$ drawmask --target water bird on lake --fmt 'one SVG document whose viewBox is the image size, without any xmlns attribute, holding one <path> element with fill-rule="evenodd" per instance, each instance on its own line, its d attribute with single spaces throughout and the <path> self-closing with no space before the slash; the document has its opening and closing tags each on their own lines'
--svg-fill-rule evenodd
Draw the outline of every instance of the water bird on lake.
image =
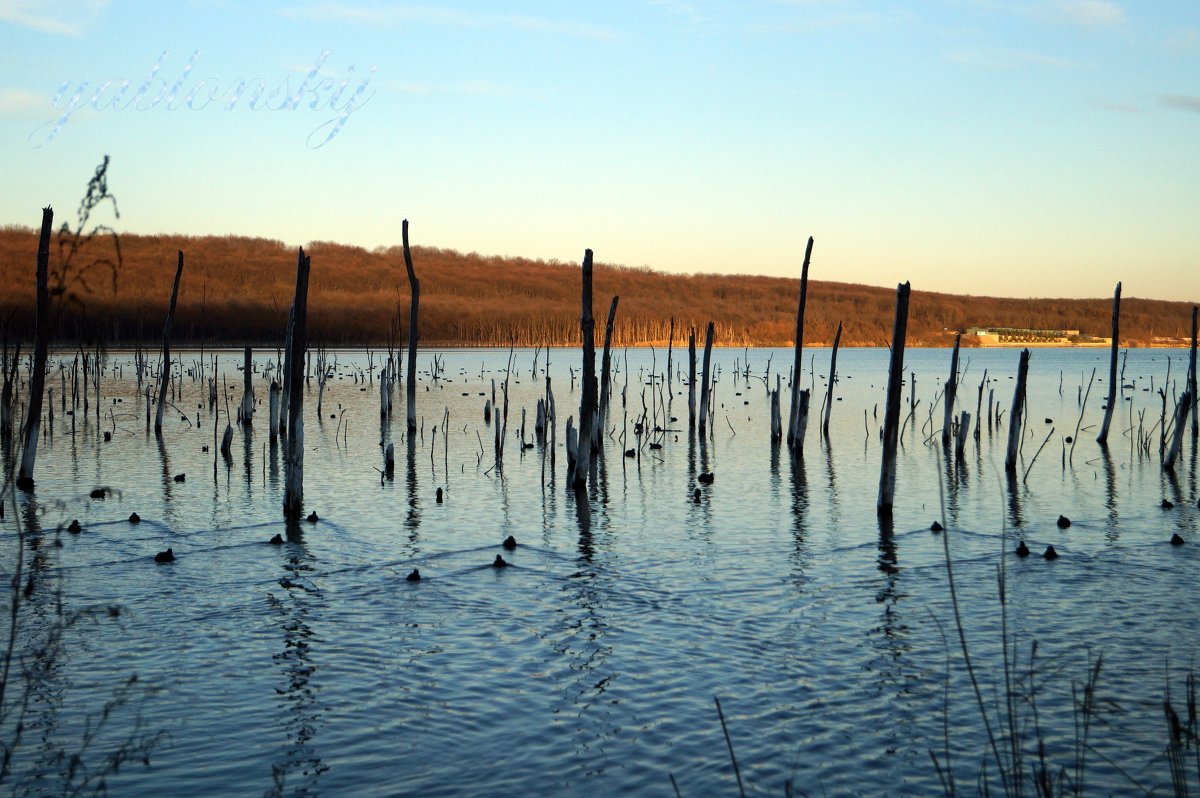
<svg viewBox="0 0 1200 798">
<path fill-rule="evenodd" d="M 406 576 L 406 581 L 415 582 L 421 581 L 421 577 L 422 578 L 418 569 L 414 568 L 411 573 Z"/>
<path fill-rule="evenodd" d="M 1020 557 L 1025 557 L 1029 555 L 1030 551 L 1026 544 L 1024 540 L 1021 540 L 1015 550 L 1015 553 Z"/>
<path fill-rule="evenodd" d="M 129 517 L 129 523 L 133 524 L 137 524 L 141 522 L 141 517 L 134 511 Z"/>
<path fill-rule="evenodd" d="M 698 481 L 702 484 L 712 484 L 714 480 L 714 474 L 711 472 L 702 472 L 697 477 Z"/>
<path fill-rule="evenodd" d="M 1058 554 L 1053 545 L 1048 545 L 1043 555 L 1046 560 L 1052 560 L 1058 557 Z"/>
<path fill-rule="evenodd" d="M 510 535 L 503 541 L 502 546 L 507 550 L 512 550 L 516 548 L 518 544 L 514 537 Z"/>
<path fill-rule="evenodd" d="M 110 431 L 106 431 L 105 430 L 103 440 L 104 438 L 104 442 L 110 442 L 112 438 L 112 435 Z"/>
<path fill-rule="evenodd" d="M 310 523 L 316 523 L 319 521 L 319 517 L 315 511 L 313 511 L 308 515 L 306 520 Z"/>
<path fill-rule="evenodd" d="M 1177 546 L 1182 545 L 1186 542 L 1178 533 L 1174 533 L 1170 541 L 1171 545 Z"/>
<path fill-rule="evenodd" d="M 90 493 L 90 498 L 95 499 L 104 499 L 106 494 L 104 488 L 95 488 Z"/>
<path fill-rule="evenodd" d="M 175 474 L 173 478 L 174 482 L 178 483 L 182 483 L 186 481 L 186 476 L 183 472 L 179 474 Z"/>
<path fill-rule="evenodd" d="M 1066 436 L 1065 439 L 1065 443 L 1069 444 L 1074 442 L 1073 441 L 1073 437 L 1071 436 Z"/>
<path fill-rule="evenodd" d="M 281 535 L 277 533 L 268 541 L 272 545 L 281 545 L 285 542 Z"/>
<path fill-rule="evenodd" d="M 492 564 L 493 568 L 501 568 L 508 567 L 509 564 L 501 555 L 497 554 Z"/>
<path fill-rule="evenodd" d="M 436 491 L 435 498 L 436 496 L 436 502 L 440 504 L 443 503 L 444 497 L 443 489 L 440 486 Z"/>
<path fill-rule="evenodd" d="M 625 457 L 630 458 L 634 458 L 636 455 L 636 450 L 632 448 L 625 451 Z"/>
<path fill-rule="evenodd" d="M 1174 508 L 1174 504 L 1170 501 L 1164 498 L 1161 502 L 1162 509 L 1167 510 Z"/>
<path fill-rule="evenodd" d="M 935 533 L 942 532 L 945 528 L 936 520 L 931 524 L 930 530 Z"/>
<path fill-rule="evenodd" d="M 205 453 L 209 452 L 209 446 L 205 445 L 202 448 L 202 452 Z"/>
<path fill-rule="evenodd" d="M 1060 515 L 1056 522 L 1059 529 L 1064 529 L 1068 528 L 1072 525 L 1070 519 L 1063 515 Z"/>
<path fill-rule="evenodd" d="M 68 525 L 68 531 L 73 534 L 77 534 L 81 532 L 82 528 L 79 521 L 75 519 Z"/>
<path fill-rule="evenodd" d="M 154 561 L 157 563 L 164 563 L 173 562 L 175 559 L 172 548 L 168 548 L 167 550 L 159 552 L 154 555 Z"/>
</svg>

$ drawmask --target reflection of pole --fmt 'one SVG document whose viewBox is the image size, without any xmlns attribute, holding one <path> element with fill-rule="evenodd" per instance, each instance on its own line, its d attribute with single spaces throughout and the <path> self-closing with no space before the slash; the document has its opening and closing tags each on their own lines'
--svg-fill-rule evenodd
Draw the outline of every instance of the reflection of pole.
<svg viewBox="0 0 1200 798">
<path fill-rule="evenodd" d="M 51 230 L 53 223 L 53 208 L 44 207 L 37 256 L 36 284 L 37 288 L 35 332 L 35 346 L 30 385 L 30 393 L 23 449 L 17 482 L 18 487 L 24 490 L 31 490 L 34 485 L 33 475 L 40 429 L 45 379 L 46 362 L 48 358 L 49 324 L 48 260 Z"/>
<path fill-rule="evenodd" d="M 904 366 L 904 353 L 910 292 L 910 284 L 906 282 L 897 286 L 896 307 L 884 422 L 883 455 L 877 504 L 877 515 L 891 517 L 894 499 L 896 450 L 898 441 L 901 394 Z"/>
<path fill-rule="evenodd" d="M 1188 390 L 1191 396 L 1192 404 L 1192 436 L 1195 440 L 1200 432 L 1198 425 L 1197 410 L 1197 317 L 1199 308 L 1193 305 L 1192 312 L 1190 359 L 1189 364 L 1189 381 Z"/>
<path fill-rule="evenodd" d="M 1119 341 L 1119 314 L 1121 290 L 1121 283 L 1118 282 L 1114 293 L 1111 335 L 1112 333 L 1109 378 L 1109 389 L 1104 418 L 1096 441 L 1102 445 L 1106 445 L 1111 421 L 1117 397 L 1117 365 Z"/>
</svg>

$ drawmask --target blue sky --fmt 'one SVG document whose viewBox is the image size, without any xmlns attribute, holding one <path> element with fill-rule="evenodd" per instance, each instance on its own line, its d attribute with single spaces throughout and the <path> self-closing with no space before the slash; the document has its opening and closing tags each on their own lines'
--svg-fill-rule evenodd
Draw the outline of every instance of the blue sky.
<svg viewBox="0 0 1200 798">
<path fill-rule="evenodd" d="M 0 0 L 0 224 L 35 225 L 48 202 L 64 217 L 72 212 L 96 163 L 111 155 L 110 186 L 120 202 L 119 230 L 131 232 L 258 235 L 297 245 L 323 239 L 371 247 L 399 243 L 401 218 L 410 218 L 412 242 L 470 252 L 578 261 L 587 246 L 603 261 L 665 271 L 798 275 L 806 236 L 816 239 L 811 277 L 886 286 L 910 279 L 915 290 L 1012 296 L 1105 296 L 1122 279 L 1125 295 L 1200 301 L 1200 3 L 1093 0 L 804 0 L 457 3 L 308 2 Z"/>
</svg>

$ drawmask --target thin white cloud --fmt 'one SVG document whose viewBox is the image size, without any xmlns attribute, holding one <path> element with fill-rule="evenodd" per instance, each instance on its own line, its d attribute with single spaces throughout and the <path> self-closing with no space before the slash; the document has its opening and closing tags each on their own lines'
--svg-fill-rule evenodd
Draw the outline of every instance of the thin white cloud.
<svg viewBox="0 0 1200 798">
<path fill-rule="evenodd" d="M 1166 106 L 1196 113 L 1200 113 L 1200 96 L 1173 94 L 1164 94 L 1160 99 Z"/>
<path fill-rule="evenodd" d="M 1165 42 L 1167 50 L 1173 53 L 1183 54 L 1200 52 L 1200 31 L 1194 26 L 1186 26 L 1175 31 L 1168 35 Z"/>
<path fill-rule="evenodd" d="M 0 0 L 0 21 L 50 34 L 76 36 L 81 34 L 98 19 L 101 13 L 109 4 L 110 0 L 45 0 L 41 2 L 28 0 Z"/>
<path fill-rule="evenodd" d="M 961 50 L 950 53 L 948 57 L 951 61 L 985 69 L 1000 70 L 1010 70 L 1031 66 L 1048 67 L 1062 69 L 1093 69 L 1093 65 L 1031 51 L 991 48 L 981 50 Z"/>
<path fill-rule="evenodd" d="M 20 116 L 31 115 L 37 112 L 52 110 L 52 105 L 48 96 L 19 89 L 4 88 L 0 90 L 0 115 L 9 116 Z"/>
<path fill-rule="evenodd" d="M 1122 26 L 1126 21 L 1124 10 L 1116 3 L 1109 0 L 1060 0 L 1052 4 L 1051 14 L 1063 22 L 1083 28 L 1110 28 Z"/>
<path fill-rule="evenodd" d="M 476 28 L 506 27 L 511 29 L 588 39 L 611 40 L 618 38 L 616 31 L 606 27 L 572 21 L 552 20 L 530 16 L 471 12 L 450 8 L 423 6 L 403 6 L 357 5 L 341 3 L 317 3 L 286 9 L 282 12 L 285 16 L 323 22 L 338 22 L 374 26 L 410 23 Z"/>
</svg>

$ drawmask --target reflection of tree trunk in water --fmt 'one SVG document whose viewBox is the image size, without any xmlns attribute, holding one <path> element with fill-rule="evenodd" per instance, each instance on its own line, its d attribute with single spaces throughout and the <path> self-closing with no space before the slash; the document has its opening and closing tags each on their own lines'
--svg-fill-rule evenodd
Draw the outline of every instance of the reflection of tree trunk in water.
<svg viewBox="0 0 1200 798">
<path fill-rule="evenodd" d="M 1018 492 L 1020 489 L 1015 472 L 1006 472 L 1006 482 L 1009 510 L 1009 522 L 1014 530 L 1021 528 L 1023 524 L 1020 502 Z"/>
<path fill-rule="evenodd" d="M 794 544 L 794 555 L 797 563 L 801 561 L 806 553 L 806 547 L 807 527 L 806 522 L 810 509 L 805 461 L 802 456 L 789 456 L 789 465 L 791 472 L 791 514 Z"/>
<path fill-rule="evenodd" d="M 410 530 L 409 539 L 410 543 L 416 543 L 418 538 L 417 532 L 419 528 L 421 519 L 416 466 L 417 443 L 414 435 L 410 434 L 406 436 L 406 486 L 408 490 L 408 504 L 409 508 L 406 514 L 404 524 L 406 528 Z"/>
<path fill-rule="evenodd" d="M 590 507 L 585 494 L 578 492 L 568 492 L 568 501 L 572 503 L 575 510 L 577 524 L 579 529 L 578 547 L 581 559 L 589 565 L 593 562 L 594 554 L 594 549 L 591 531 L 591 524 Z"/>
<path fill-rule="evenodd" d="M 281 710 L 280 727 L 287 739 L 286 748 L 281 758 L 270 765 L 274 788 L 266 794 L 271 796 L 316 794 L 320 776 L 330 767 L 323 763 L 315 744 L 315 739 L 320 729 L 318 698 L 320 686 L 311 679 L 315 669 L 312 659 L 311 645 L 315 642 L 310 615 L 325 605 L 320 591 L 292 588 L 282 590 L 282 599 L 268 593 L 268 601 L 279 622 L 283 640 L 282 649 L 271 658 L 278 665 L 285 686 L 274 691 Z M 312 567 L 302 556 L 293 556 L 284 566 L 286 579 L 302 585 Z"/>
<path fill-rule="evenodd" d="M 273 491 L 277 490 L 279 485 L 279 446 L 277 437 L 271 437 L 269 440 L 269 446 L 268 483 L 268 487 Z"/>
<path fill-rule="evenodd" d="M 156 436 L 156 440 L 162 467 L 163 498 L 164 506 L 164 519 L 169 527 L 174 527 L 174 510 L 172 496 L 174 481 L 169 458 L 162 436 Z"/>
<path fill-rule="evenodd" d="M 247 496 L 248 500 L 252 499 L 253 489 L 253 438 L 251 425 L 249 423 L 241 425 L 243 435 L 244 457 L 244 462 Z"/>
<path fill-rule="evenodd" d="M 1110 450 L 1107 446 L 1102 446 L 1100 450 L 1100 458 L 1103 465 L 1105 493 L 1105 506 L 1108 510 L 1109 526 L 1108 539 L 1115 540 L 1119 537 L 1117 496 L 1116 485 L 1116 474 Z"/>
</svg>

